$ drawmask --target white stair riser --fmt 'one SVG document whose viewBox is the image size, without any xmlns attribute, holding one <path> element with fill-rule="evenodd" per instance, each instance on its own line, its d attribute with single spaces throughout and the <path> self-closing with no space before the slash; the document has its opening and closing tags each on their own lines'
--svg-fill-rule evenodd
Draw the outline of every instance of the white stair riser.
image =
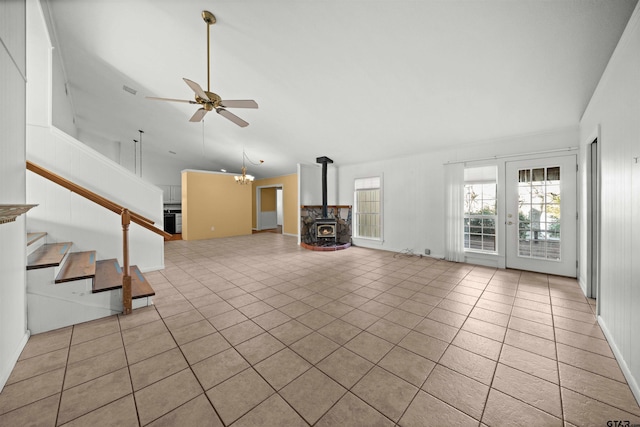
<svg viewBox="0 0 640 427">
<path fill-rule="evenodd" d="M 122 312 L 122 290 L 118 289 L 96 293 L 92 293 L 92 279 L 85 279 L 57 284 L 53 283 L 55 278 L 54 268 L 48 268 L 27 271 L 28 328 L 32 334 L 44 332 L 108 316 Z M 140 308 L 152 304 L 151 298 L 141 298 L 133 301 L 133 309 Z"/>
<path fill-rule="evenodd" d="M 41 238 L 40 238 L 35 241 L 31 244 L 27 246 L 27 256 L 34 252 L 39 248 L 43 246 L 46 242 L 46 236 Z"/>
</svg>

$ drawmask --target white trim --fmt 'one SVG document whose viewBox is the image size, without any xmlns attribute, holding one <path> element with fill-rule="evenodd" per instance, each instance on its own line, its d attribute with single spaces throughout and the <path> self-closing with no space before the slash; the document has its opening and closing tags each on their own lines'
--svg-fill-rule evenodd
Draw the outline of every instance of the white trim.
<svg viewBox="0 0 640 427">
<path fill-rule="evenodd" d="M 593 245 L 591 237 L 591 232 L 593 228 L 592 219 L 591 200 L 592 190 L 591 179 L 592 169 L 591 144 L 597 141 L 597 156 L 598 180 L 596 184 L 598 194 L 601 193 L 601 172 L 602 164 L 601 155 L 602 149 L 601 126 L 599 123 L 593 132 L 591 132 L 584 143 L 585 149 L 584 162 L 584 171 L 586 182 L 586 187 L 583 192 L 580 187 L 579 195 L 585 195 L 584 206 L 581 199 L 580 207 L 587 208 L 584 216 L 580 210 L 579 223 L 579 227 L 584 220 L 586 235 L 586 260 L 579 259 L 580 264 L 586 266 L 585 270 L 586 278 L 583 279 L 579 274 L 579 283 L 586 297 L 596 298 L 596 314 L 600 314 L 600 286 L 598 286 L 594 295 L 593 273 L 591 269 L 596 268 L 596 272 L 598 276 L 597 281 L 600 282 L 600 269 L 601 257 L 599 251 L 595 255 L 597 262 L 596 266 L 592 265 L 593 254 Z M 601 203 L 598 203 L 598 214 L 595 226 L 599 241 L 601 238 L 600 229 Z M 580 244 L 580 233 L 578 233 L 578 244 Z M 583 180 L 578 180 L 580 184 Z"/>
<path fill-rule="evenodd" d="M 261 213 L 264 212 L 260 210 L 261 206 L 261 189 L 266 188 L 278 188 L 282 189 L 283 193 L 283 206 L 284 204 L 284 184 L 272 184 L 266 185 L 256 186 L 255 190 L 256 198 L 256 230 L 262 230 L 261 217 Z M 284 232 L 285 226 L 285 220 L 283 214 L 283 219 L 282 229 Z M 276 198 L 276 213 L 277 211 L 277 196 Z M 284 205 L 283 208 L 283 213 L 284 211 Z M 299 211 L 298 216 L 299 218 Z"/>
<path fill-rule="evenodd" d="M 490 157 L 475 159 L 470 159 L 458 161 L 448 161 L 443 165 L 461 163 L 482 162 L 492 160 L 523 157 L 526 158 L 532 155 L 532 157 L 547 154 L 554 154 L 559 152 L 572 151 L 578 151 L 580 147 L 568 147 L 557 149 L 523 153 L 517 153 L 506 155 L 498 155 Z"/>
<path fill-rule="evenodd" d="M 637 402 L 640 404 L 640 387 L 629 368 L 621 352 L 618 348 L 616 344 L 613 336 L 610 332 L 604 320 L 601 316 L 597 316 L 597 319 L 603 333 L 622 371 L 633 394 Z"/>
<path fill-rule="evenodd" d="M 238 175 L 238 173 L 234 173 L 215 171 L 202 170 L 194 169 L 184 169 L 180 171 L 182 172 L 180 173 L 191 172 L 200 173 L 211 174 L 224 175 L 233 177 L 234 176 Z M 129 172 L 131 173 L 133 174 L 133 172 Z M 137 175 L 134 174 L 136 177 Z"/>
<path fill-rule="evenodd" d="M 15 350 L 13 355 L 6 365 L 7 369 L 6 371 L 1 373 L 0 382 L 0 391 L 1 393 L 12 372 L 23 350 L 27 343 L 30 336 L 30 331 L 27 329 L 19 344 Z"/>
<path fill-rule="evenodd" d="M 352 239 L 358 239 L 373 242 L 384 243 L 384 177 L 382 171 L 377 175 L 370 175 L 366 177 L 354 178 L 352 188 L 353 193 L 352 214 Z M 372 190 L 377 189 L 380 191 L 380 211 L 379 215 L 380 219 L 380 238 L 361 236 L 356 236 L 357 224 L 356 217 L 357 219 L 356 193 L 359 191 Z M 379 178 L 379 187 L 356 189 L 356 181 L 366 179 L 370 179 L 373 178 Z"/>
</svg>

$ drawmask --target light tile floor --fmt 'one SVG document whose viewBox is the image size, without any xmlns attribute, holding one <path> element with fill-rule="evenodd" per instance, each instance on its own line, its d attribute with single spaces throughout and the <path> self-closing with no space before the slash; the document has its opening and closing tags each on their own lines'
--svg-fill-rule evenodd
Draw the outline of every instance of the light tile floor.
<svg viewBox="0 0 640 427">
<path fill-rule="evenodd" d="M 585 299 L 575 280 L 512 270 L 506 271 L 353 247 L 340 252 L 312 252 L 298 247 L 293 237 L 264 233 L 250 236 L 193 242 L 177 241 L 165 243 L 166 269 L 146 275 L 156 291 L 155 306 L 31 337 L 0 396 L 0 426 L 44 425 L 93 426 L 221 426 L 356 426 L 501 425 L 560 426 L 607 425 L 608 420 L 628 420 L 640 424 L 640 410 L 594 317 L 594 301 Z"/>
</svg>

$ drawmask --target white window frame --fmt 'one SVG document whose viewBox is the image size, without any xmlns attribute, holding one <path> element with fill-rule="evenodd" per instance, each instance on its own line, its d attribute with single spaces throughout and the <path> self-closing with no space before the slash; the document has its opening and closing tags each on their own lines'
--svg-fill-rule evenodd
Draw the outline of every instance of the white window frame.
<svg viewBox="0 0 640 427">
<path fill-rule="evenodd" d="M 492 219 L 494 223 L 494 250 L 472 248 L 470 239 L 468 248 L 467 243 L 463 242 L 464 252 L 475 253 L 490 254 L 494 255 L 499 253 L 499 245 L 500 231 L 498 219 L 499 218 L 498 211 L 499 201 L 497 169 L 494 178 L 487 177 L 487 171 L 491 166 L 477 168 L 475 175 L 472 166 L 471 170 L 465 169 L 465 175 L 469 172 L 476 179 L 470 179 L 465 176 L 464 189 L 465 198 L 467 193 L 467 187 L 471 185 L 486 184 L 493 184 L 495 189 L 494 191 L 495 197 L 495 215 L 472 215 L 466 211 L 466 201 L 463 205 L 463 223 L 461 224 L 463 228 L 463 239 L 468 235 L 471 240 L 471 233 L 465 229 L 465 221 L 469 219 L 469 227 L 471 227 L 471 220 L 476 219 Z M 480 175 L 484 175 L 480 180 L 477 174 L 477 170 L 481 170 Z M 493 175 L 493 170 L 488 174 Z M 483 172 L 480 168 L 485 169 Z M 485 235 L 482 231 L 481 235 Z"/>
<path fill-rule="evenodd" d="M 375 241 L 383 241 L 383 184 L 382 175 L 377 176 L 373 176 L 361 178 L 356 178 L 354 181 L 354 192 L 353 215 L 353 238 Z M 364 236 L 360 236 L 358 232 L 359 230 L 359 222 L 358 201 L 358 191 L 375 190 L 376 188 L 379 192 L 379 237 Z M 378 186 L 374 186 L 371 181 L 378 180 Z M 359 188 L 359 184 L 364 187 Z"/>
</svg>

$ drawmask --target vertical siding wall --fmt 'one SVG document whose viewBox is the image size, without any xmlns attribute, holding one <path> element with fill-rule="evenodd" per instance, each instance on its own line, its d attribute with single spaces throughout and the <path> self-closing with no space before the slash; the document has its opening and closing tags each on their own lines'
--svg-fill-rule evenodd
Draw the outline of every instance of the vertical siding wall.
<svg viewBox="0 0 640 427">
<path fill-rule="evenodd" d="M 636 8 L 581 121 L 581 141 L 586 147 L 600 126 L 599 144 L 601 165 L 601 270 L 599 303 L 600 313 L 599 319 L 636 397 L 640 401 L 640 253 L 640 3 Z M 582 227 L 581 237 L 586 240 L 586 228 Z M 583 154 L 583 171 L 587 170 Z M 583 194 L 583 203 L 586 207 L 586 194 Z"/>
<path fill-rule="evenodd" d="M 354 179 L 375 176 L 382 176 L 383 188 L 383 230 L 384 240 L 381 242 L 363 239 L 353 239 L 356 245 L 393 251 L 413 250 L 417 254 L 423 254 L 425 249 L 430 249 L 433 257 L 440 258 L 444 257 L 444 226 L 445 222 L 444 207 L 444 163 L 471 160 L 489 159 L 496 156 L 515 156 L 533 152 L 574 147 L 578 144 L 578 127 L 521 136 L 475 144 L 464 147 L 418 154 L 406 157 L 388 159 L 384 161 L 349 165 L 338 165 L 338 205 L 353 205 Z M 494 266 L 499 265 L 498 259 L 504 259 L 504 244 L 499 249 L 499 254 L 492 261 Z M 495 164 L 504 167 L 504 158 L 500 161 L 485 161 L 481 164 Z"/>
<path fill-rule="evenodd" d="M 26 2 L 22 0 L 0 1 L 0 103 L 0 204 L 25 204 L 25 101 L 26 69 Z M 0 390 L 3 388 L 28 337 L 26 327 L 26 253 L 25 216 L 21 215 L 15 222 L 0 225 Z"/>
</svg>

